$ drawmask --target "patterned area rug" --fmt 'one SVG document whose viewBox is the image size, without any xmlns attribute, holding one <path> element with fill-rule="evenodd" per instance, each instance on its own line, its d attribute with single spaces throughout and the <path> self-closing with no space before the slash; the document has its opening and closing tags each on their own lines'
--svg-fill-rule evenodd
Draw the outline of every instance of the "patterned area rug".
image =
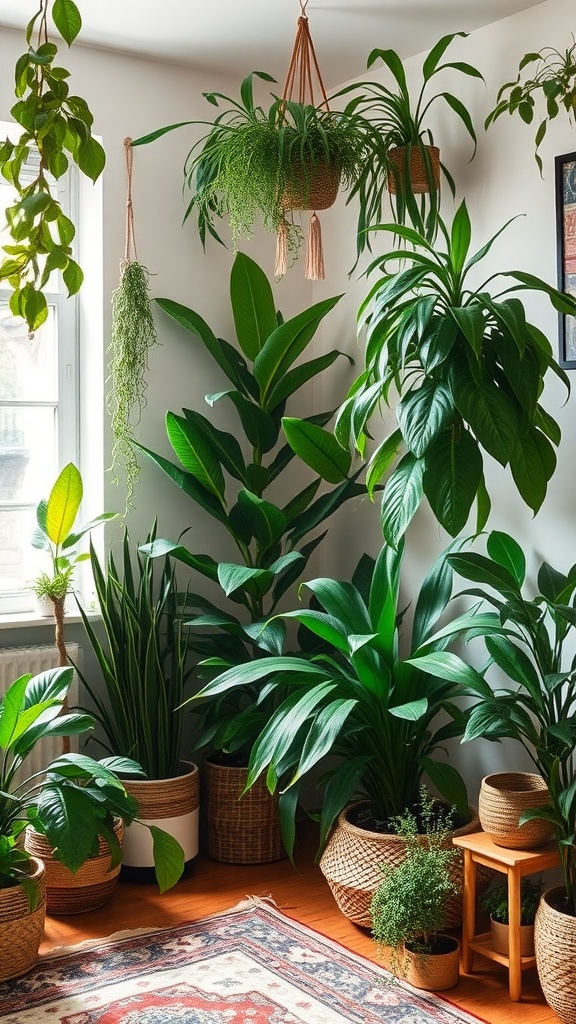
<svg viewBox="0 0 576 1024">
<path fill-rule="evenodd" d="M 346 1024 L 478 1024 L 476 1020 L 440 998 L 391 982 L 384 970 L 262 903 L 174 928 L 111 941 L 107 940 L 93 948 L 42 960 L 27 976 L 0 985 L 0 1023 L 5 1024 Z"/>
</svg>

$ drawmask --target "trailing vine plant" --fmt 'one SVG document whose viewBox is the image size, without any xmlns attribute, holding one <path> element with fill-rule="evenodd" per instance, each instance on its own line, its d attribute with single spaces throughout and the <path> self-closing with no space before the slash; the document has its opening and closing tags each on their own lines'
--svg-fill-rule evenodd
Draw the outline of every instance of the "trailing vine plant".
<svg viewBox="0 0 576 1024">
<path fill-rule="evenodd" d="M 7 138 L 0 146 L 0 173 L 16 189 L 16 202 L 5 210 L 11 243 L 3 247 L 6 255 L 0 267 L 0 282 L 7 282 L 13 290 L 10 300 L 11 312 L 25 318 L 30 331 L 37 330 L 47 318 L 48 308 L 44 292 L 52 272 L 59 270 L 69 295 L 79 292 L 83 278 L 82 270 L 71 254 L 76 227 L 65 214 L 53 191 L 53 182 L 66 173 L 71 159 L 86 176 L 95 181 L 104 169 L 105 154 L 101 145 L 92 135 L 93 116 L 85 100 L 71 93 L 68 81 L 70 74 L 66 69 L 55 65 L 58 48 L 49 38 L 49 12 L 56 29 L 69 47 L 81 30 L 81 16 L 74 0 L 40 0 L 38 9 L 28 24 L 26 31 L 27 52 L 18 58 L 15 70 L 15 92 L 17 100 L 10 113 L 23 130 L 16 142 Z M 24 169 L 31 153 L 39 154 L 34 179 Z"/>
<path fill-rule="evenodd" d="M 115 484 L 119 482 L 118 470 L 123 464 L 126 477 L 126 511 L 130 507 L 135 485 L 140 471 L 133 444 L 133 431 L 140 421 L 145 402 L 146 379 L 149 349 L 157 345 L 157 336 L 152 314 L 149 293 L 149 271 L 137 259 L 132 198 L 132 174 L 133 152 L 130 137 L 124 140 L 126 156 L 128 184 L 126 210 L 126 243 L 125 256 L 120 266 L 120 283 L 112 297 L 112 330 L 109 350 L 110 356 L 107 403 L 113 431 L 112 468 Z"/>
</svg>

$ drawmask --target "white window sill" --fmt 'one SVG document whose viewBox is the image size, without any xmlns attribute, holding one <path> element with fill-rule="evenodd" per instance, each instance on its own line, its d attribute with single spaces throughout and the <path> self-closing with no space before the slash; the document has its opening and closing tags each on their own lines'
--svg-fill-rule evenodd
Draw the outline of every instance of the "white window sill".
<svg viewBox="0 0 576 1024">
<path fill-rule="evenodd" d="M 4 628 L 37 627 L 46 626 L 50 628 L 53 633 L 55 624 L 53 618 L 45 616 L 41 616 L 31 611 L 19 613 L 12 613 L 0 614 L 0 630 Z M 82 622 L 82 617 L 78 614 L 69 614 L 67 613 L 65 617 L 65 624 L 73 624 Z M 99 621 L 101 617 L 99 613 L 88 613 L 88 617 L 90 621 Z"/>
</svg>

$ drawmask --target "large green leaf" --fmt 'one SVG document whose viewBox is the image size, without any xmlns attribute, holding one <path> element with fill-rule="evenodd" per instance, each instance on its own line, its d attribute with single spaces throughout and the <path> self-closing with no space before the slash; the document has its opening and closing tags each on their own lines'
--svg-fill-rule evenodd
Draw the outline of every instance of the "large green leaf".
<svg viewBox="0 0 576 1024">
<path fill-rule="evenodd" d="M 331 483 L 338 484 L 348 476 L 351 464 L 351 456 L 348 450 L 341 447 L 335 438 L 333 434 L 310 422 L 294 418 L 284 417 L 281 422 L 288 442 L 296 454 L 316 473 L 324 479 Z"/>
<path fill-rule="evenodd" d="M 251 752 L 248 773 L 247 788 L 252 785 L 266 768 L 278 766 L 290 748 L 300 729 L 317 708 L 335 689 L 335 684 L 330 682 L 322 682 L 304 690 L 298 689 L 287 698 L 274 713 L 270 721 L 256 741 Z"/>
<path fill-rule="evenodd" d="M 228 378 L 236 387 L 240 387 L 242 383 L 237 366 L 230 358 L 222 343 L 215 335 L 206 322 L 194 311 L 172 300 L 158 297 L 155 302 L 170 316 L 187 330 L 199 337 L 209 352 Z"/>
<path fill-rule="evenodd" d="M 74 873 L 78 870 L 93 851 L 99 833 L 98 822 L 91 802 L 88 796 L 82 789 L 71 786 L 47 783 L 43 786 L 38 799 L 37 812 L 51 846 L 58 849 L 58 856 L 62 863 Z"/>
<path fill-rule="evenodd" d="M 246 490 L 240 490 L 238 497 L 239 504 L 250 523 L 253 532 L 263 553 L 273 548 L 286 530 L 288 523 L 287 519 L 281 509 L 271 503 L 260 498 Z"/>
<path fill-rule="evenodd" d="M 409 450 L 418 458 L 424 455 L 430 445 L 450 424 L 454 415 L 454 406 L 450 389 L 444 384 L 426 380 L 419 388 L 409 392 L 398 405 L 396 414 L 403 438 Z"/>
<path fill-rule="evenodd" d="M 471 224 L 465 201 L 462 202 L 455 214 L 452 224 L 450 252 L 452 267 L 456 274 L 460 274 L 464 266 L 469 251 L 471 239 Z"/>
<path fill-rule="evenodd" d="M 135 442 L 135 446 L 169 476 L 177 485 L 183 491 L 191 497 L 197 504 L 220 522 L 226 522 L 226 515 L 221 502 L 209 491 L 202 486 L 192 474 L 186 472 L 163 457 Z"/>
<path fill-rule="evenodd" d="M 502 390 L 485 377 L 482 381 L 475 380 L 469 373 L 462 373 L 462 363 L 457 373 L 454 367 L 451 374 L 451 385 L 454 402 L 463 419 L 470 425 L 480 445 L 502 465 L 506 465 L 514 454 L 519 436 L 522 430 L 522 425 L 517 407 Z"/>
<path fill-rule="evenodd" d="M 477 694 L 481 696 L 492 695 L 492 691 L 481 675 L 458 656 L 448 652 L 439 651 L 415 657 L 407 660 L 405 664 L 413 666 L 437 678 L 458 684 L 472 694 Z"/>
<path fill-rule="evenodd" d="M 302 747 L 302 751 L 295 774 L 288 785 L 292 785 L 308 772 L 326 755 L 331 752 L 334 745 L 338 740 L 348 718 L 357 703 L 354 699 L 339 698 L 323 707 L 314 719 Z"/>
<path fill-rule="evenodd" d="M 556 467 L 556 455 L 552 446 L 544 434 L 533 428 L 517 438 L 517 442 L 510 459 L 510 466 L 513 478 L 520 494 L 528 506 L 536 513 L 540 508 L 546 496 L 548 482 L 552 476 Z"/>
<path fill-rule="evenodd" d="M 318 303 L 279 326 L 268 338 L 254 363 L 254 375 L 260 387 L 262 403 L 265 403 L 269 393 L 308 345 L 315 333 L 323 317 L 334 307 L 342 296 L 337 296 Z"/>
<path fill-rule="evenodd" d="M 519 586 L 523 585 L 526 573 L 526 559 L 521 547 L 511 536 L 501 531 L 492 531 L 487 538 L 486 546 L 489 557 L 508 570 L 512 574 Z"/>
<path fill-rule="evenodd" d="M 161 893 L 174 886 L 180 879 L 184 871 L 184 852 L 179 842 L 171 834 L 153 825 L 149 829 L 153 842 L 153 857 L 157 882 Z"/>
<path fill-rule="evenodd" d="M 419 762 L 425 770 L 434 786 L 450 805 L 456 807 L 456 811 L 465 821 L 469 821 L 469 811 L 468 798 L 466 786 L 459 772 L 451 765 L 435 761 L 427 757 L 419 758 Z"/>
<path fill-rule="evenodd" d="M 254 361 L 268 338 L 278 326 L 273 293 L 267 277 L 258 265 L 246 255 L 238 252 L 234 260 L 230 280 L 230 294 L 236 332 L 241 349 L 250 360 Z"/>
<path fill-rule="evenodd" d="M 274 574 L 269 570 L 238 565 L 221 561 L 218 565 L 217 573 L 219 582 L 228 597 L 239 589 L 252 589 L 252 584 L 256 584 L 258 588 L 268 588 L 274 580 Z"/>
<path fill-rule="evenodd" d="M 456 536 L 465 526 L 481 480 L 483 466 L 481 453 L 477 443 L 468 431 L 462 428 L 446 430 L 428 450 L 425 456 L 425 470 L 423 478 L 423 489 L 436 518 L 452 537 Z"/>
<path fill-rule="evenodd" d="M 19 677 L 7 690 L 0 704 L 0 747 L 7 750 L 12 739 L 21 712 L 23 708 L 23 702 L 27 684 L 32 677 L 29 674 Z"/>
<path fill-rule="evenodd" d="M 526 653 L 508 637 L 496 635 L 485 636 L 485 642 L 489 653 L 499 667 L 505 672 L 508 677 L 526 688 L 536 701 L 537 707 L 540 703 L 542 691 L 538 674 Z"/>
<path fill-rule="evenodd" d="M 51 491 L 46 508 L 46 532 L 51 541 L 60 546 L 71 530 L 81 503 L 83 492 L 82 479 L 79 471 L 73 463 L 69 463 L 60 473 Z"/>
<path fill-rule="evenodd" d="M 453 569 L 466 579 L 491 586 L 507 600 L 518 600 L 521 596 L 519 587 L 515 577 L 508 568 L 478 553 L 470 552 L 471 553 L 449 555 L 448 559 Z"/>
<path fill-rule="evenodd" d="M 182 545 L 163 539 L 159 539 L 141 546 L 139 550 L 144 554 L 152 558 L 170 555 L 188 566 L 197 570 L 203 575 L 216 582 L 218 578 L 218 563 L 210 556 L 202 554 L 194 555 Z"/>
<path fill-rule="evenodd" d="M 220 430 L 213 425 L 207 418 L 195 411 L 184 408 L 183 412 L 187 420 L 195 426 L 198 432 L 202 432 L 206 440 L 213 448 L 223 468 L 229 472 L 235 479 L 246 482 L 246 467 L 241 447 L 234 435 L 226 431 Z"/>
<path fill-rule="evenodd" d="M 395 549 L 409 525 L 422 500 L 423 490 L 423 477 L 424 463 L 409 452 L 400 462 L 386 484 L 382 498 L 381 513 L 381 524 L 385 539 Z"/>
<path fill-rule="evenodd" d="M 185 469 L 194 476 L 203 487 L 222 501 L 224 500 L 225 483 L 220 463 L 216 457 L 212 446 L 207 442 L 204 432 L 198 430 L 195 424 L 187 419 L 168 412 L 166 416 L 166 427 L 169 440 L 177 457 Z"/>
<path fill-rule="evenodd" d="M 279 428 L 273 419 L 269 416 L 254 402 L 245 397 L 239 391 L 226 391 L 206 396 L 206 401 L 212 406 L 223 397 L 228 397 L 234 404 L 238 412 L 245 434 L 251 445 L 261 453 L 265 453 L 271 450 L 278 440 Z"/>
<path fill-rule="evenodd" d="M 287 372 L 273 388 L 268 397 L 266 404 L 267 411 L 271 411 L 288 398 L 307 382 L 317 376 L 324 370 L 334 363 L 339 356 L 344 355 L 352 363 L 351 357 L 335 349 L 323 355 L 299 365 Z"/>
<path fill-rule="evenodd" d="M 327 674 L 326 670 L 302 658 L 286 656 L 279 658 L 275 657 L 258 659 L 252 662 L 236 665 L 228 669 L 213 679 L 187 702 L 199 700 L 208 697 L 214 697 L 238 686 L 243 686 L 259 681 L 271 674 L 286 672 L 294 673 L 296 677 L 312 675 L 325 681 Z"/>
</svg>

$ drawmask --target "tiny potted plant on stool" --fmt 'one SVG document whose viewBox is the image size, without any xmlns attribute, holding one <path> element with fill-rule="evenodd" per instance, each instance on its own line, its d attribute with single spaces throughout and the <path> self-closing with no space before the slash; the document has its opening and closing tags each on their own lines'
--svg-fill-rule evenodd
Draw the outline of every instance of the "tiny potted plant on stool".
<svg viewBox="0 0 576 1024">
<path fill-rule="evenodd" d="M 502 884 L 487 891 L 482 898 L 482 905 L 484 909 L 490 916 L 492 949 L 502 955 L 509 956 L 508 890 L 506 885 Z M 521 956 L 534 956 L 534 921 L 542 890 L 542 883 L 540 879 L 533 881 L 528 878 L 523 878 L 521 884 Z"/>
</svg>

